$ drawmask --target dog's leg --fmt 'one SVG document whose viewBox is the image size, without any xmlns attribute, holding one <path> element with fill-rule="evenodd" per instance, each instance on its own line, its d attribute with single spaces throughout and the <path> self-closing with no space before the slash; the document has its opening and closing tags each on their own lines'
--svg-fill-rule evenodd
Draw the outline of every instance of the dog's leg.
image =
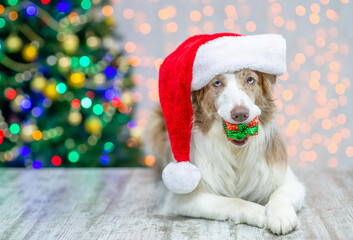
<svg viewBox="0 0 353 240">
<path fill-rule="evenodd" d="M 288 167 L 286 175 L 284 181 L 276 191 L 272 194 L 268 203 L 266 206 L 267 226 L 273 233 L 278 234 L 284 234 L 288 233 L 293 230 L 297 226 L 298 222 L 296 213 L 303 207 L 305 196 L 305 189 L 303 185 L 298 181 L 290 168 Z"/>
<path fill-rule="evenodd" d="M 168 212 L 173 214 L 186 216 L 190 217 L 211 219 L 216 220 L 231 220 L 237 223 L 244 223 L 261 228 L 265 228 L 266 220 L 265 207 L 255 203 L 236 198 L 230 198 L 202 192 L 194 192 L 194 193 L 182 195 L 172 194 L 168 202 Z"/>
</svg>

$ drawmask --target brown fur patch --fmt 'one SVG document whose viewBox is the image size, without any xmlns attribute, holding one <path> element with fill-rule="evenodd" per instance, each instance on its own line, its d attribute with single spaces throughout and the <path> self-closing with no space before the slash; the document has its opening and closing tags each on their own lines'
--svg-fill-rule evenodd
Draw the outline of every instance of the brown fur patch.
<svg viewBox="0 0 353 240">
<path fill-rule="evenodd" d="M 217 98 L 221 93 L 225 86 L 225 81 L 224 76 L 220 74 L 215 77 L 203 88 L 197 91 L 192 92 L 192 102 L 194 114 L 194 126 L 198 128 L 202 133 L 206 134 L 210 129 L 214 120 L 218 119 L 221 120 L 217 113 L 217 110 L 215 104 Z M 223 85 L 219 87 L 214 89 L 213 84 L 218 81 Z"/>
<path fill-rule="evenodd" d="M 276 107 L 274 103 L 274 98 L 273 100 L 272 93 L 273 87 L 276 81 L 276 76 L 274 75 L 267 74 L 258 72 L 257 74 L 258 74 L 261 80 L 260 79 L 260 83 L 262 90 L 262 94 L 258 96 L 255 100 L 255 104 L 260 108 L 262 113 L 261 114 L 259 118 L 260 122 L 265 126 L 270 120 L 274 118 L 274 115 L 276 111 Z"/>
<path fill-rule="evenodd" d="M 282 136 L 276 131 L 274 136 L 272 140 L 268 142 L 268 146 L 265 153 L 265 157 L 268 165 L 275 165 L 279 167 L 285 171 L 287 166 L 287 154 L 285 145 Z"/>
</svg>

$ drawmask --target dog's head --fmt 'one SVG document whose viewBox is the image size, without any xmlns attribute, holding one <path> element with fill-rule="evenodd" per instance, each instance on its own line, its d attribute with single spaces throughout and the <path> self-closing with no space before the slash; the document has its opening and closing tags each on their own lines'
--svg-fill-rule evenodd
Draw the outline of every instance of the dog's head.
<svg viewBox="0 0 353 240">
<path fill-rule="evenodd" d="M 199 90 L 192 92 L 192 98 L 194 113 L 194 123 L 202 132 L 207 133 L 211 127 L 215 120 L 222 124 L 222 120 L 234 124 L 248 123 L 258 115 L 261 125 L 266 125 L 273 116 L 275 108 L 271 94 L 272 89 L 276 79 L 275 75 L 268 74 L 247 69 L 244 69 L 236 72 L 220 74 L 214 77 L 206 86 Z M 247 143 L 248 137 L 241 141 L 231 141 L 238 146 L 243 146 Z"/>
</svg>

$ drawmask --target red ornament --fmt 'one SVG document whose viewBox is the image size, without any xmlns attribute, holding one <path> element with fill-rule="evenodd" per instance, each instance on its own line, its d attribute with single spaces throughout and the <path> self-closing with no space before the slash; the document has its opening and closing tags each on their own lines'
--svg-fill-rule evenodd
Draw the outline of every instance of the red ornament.
<svg viewBox="0 0 353 240">
<path fill-rule="evenodd" d="M 1 130 L 0 128 L 0 143 L 1 145 L 5 136 L 5 134 L 4 130 Z"/>
<path fill-rule="evenodd" d="M 113 97 L 112 104 L 113 106 L 117 108 L 121 105 L 122 102 L 120 98 L 119 97 L 115 97 L 114 99 Z"/>
<path fill-rule="evenodd" d="M 6 93 L 6 97 L 10 100 L 14 99 L 16 96 L 16 91 L 13 89 L 9 89 Z"/>
<path fill-rule="evenodd" d="M 62 162 L 61 158 L 58 156 L 53 156 L 51 160 L 53 165 L 56 166 L 60 166 Z"/>
<path fill-rule="evenodd" d="M 4 138 L 5 137 L 5 133 L 3 129 L 2 131 L 0 128 L 0 138 Z"/>
<path fill-rule="evenodd" d="M 94 99 L 95 95 L 93 91 L 87 91 L 85 95 L 87 97 L 91 99 L 92 101 Z"/>
<path fill-rule="evenodd" d="M 81 103 L 79 99 L 74 99 L 73 101 L 72 99 L 71 106 L 76 109 L 80 107 L 81 105 Z"/>
</svg>

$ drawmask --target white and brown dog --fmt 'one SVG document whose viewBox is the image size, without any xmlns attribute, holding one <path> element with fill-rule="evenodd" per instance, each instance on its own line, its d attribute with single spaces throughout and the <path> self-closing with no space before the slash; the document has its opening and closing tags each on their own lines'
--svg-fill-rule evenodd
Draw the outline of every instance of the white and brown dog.
<svg viewBox="0 0 353 240">
<path fill-rule="evenodd" d="M 165 201 L 165 207 L 166 213 L 192 217 L 219 220 L 231 220 L 237 223 L 243 223 L 267 229 L 276 234 L 285 234 L 296 228 L 298 222 L 296 213 L 303 207 L 305 195 L 305 189 L 295 176 L 287 163 L 286 149 L 276 122 L 275 114 L 276 107 L 273 101 L 272 92 L 276 79 L 276 75 L 253 70 L 248 67 L 237 71 L 221 73 L 216 75 L 201 89 L 191 92 L 191 97 L 193 113 L 193 122 L 190 146 L 190 162 L 197 166 L 201 174 L 201 179 L 195 190 L 186 194 L 177 194 L 170 192 Z M 157 166 L 161 169 L 174 160 L 164 117 L 160 107 L 152 112 L 146 133 L 146 148 L 157 158 Z M 232 124 L 237 124 L 249 122 L 257 116 L 259 120 L 259 135 L 241 140 L 227 141 L 222 124 L 223 120 Z"/>
</svg>

